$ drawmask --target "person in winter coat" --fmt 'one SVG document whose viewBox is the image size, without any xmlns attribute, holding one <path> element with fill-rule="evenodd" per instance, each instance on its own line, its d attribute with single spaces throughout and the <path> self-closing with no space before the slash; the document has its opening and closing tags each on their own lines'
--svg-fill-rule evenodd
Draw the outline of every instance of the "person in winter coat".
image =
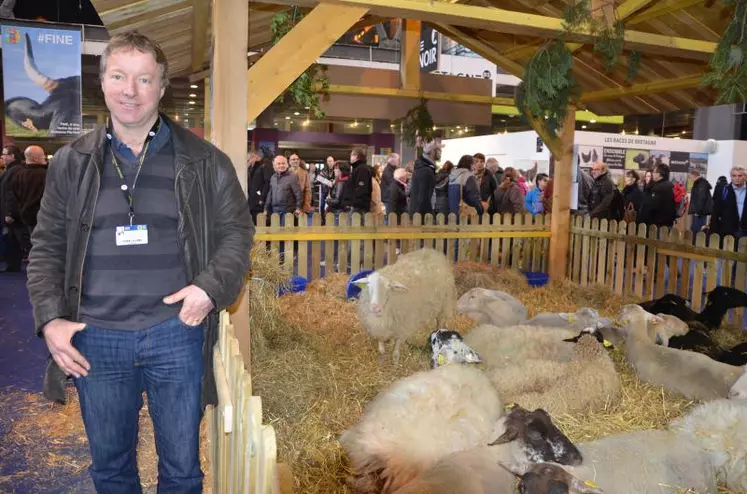
<svg viewBox="0 0 747 494">
<path fill-rule="evenodd" d="M 691 228 L 694 237 L 700 232 L 707 221 L 707 217 L 711 214 L 713 206 L 713 198 L 711 192 L 712 187 L 708 181 L 700 175 L 700 171 L 694 170 L 690 172 L 690 177 L 693 181 L 690 198 L 690 202 L 687 214 L 692 215 Z"/>
<path fill-rule="evenodd" d="M 391 206 L 391 212 L 397 215 L 397 219 L 398 225 L 402 214 L 405 214 L 407 210 L 407 202 L 406 187 L 407 173 L 404 168 L 397 168 L 393 174 L 393 181 L 389 190 L 389 202 Z"/>
<path fill-rule="evenodd" d="M 320 196 L 320 210 L 325 210 L 326 199 L 330 193 L 330 189 L 334 186 L 335 180 L 335 160 L 333 156 L 328 156 L 326 159 L 325 165 L 321 171 L 316 176 L 315 183 L 315 187 L 321 187 Z"/>
<path fill-rule="evenodd" d="M 524 195 L 525 197 L 529 190 L 529 187 L 526 181 L 526 179 L 520 172 L 516 172 L 518 173 L 517 183 L 519 186 L 523 195 Z"/>
<path fill-rule="evenodd" d="M 388 215 L 391 211 L 389 203 L 390 194 L 389 193 L 389 189 L 394 180 L 394 171 L 400 167 L 400 156 L 396 153 L 391 153 L 387 158 L 387 163 L 383 170 L 382 170 L 380 182 L 382 202 L 385 204 L 386 212 Z"/>
<path fill-rule="evenodd" d="M 301 212 L 303 197 L 297 176 L 290 171 L 287 160 L 284 156 L 278 155 L 273 161 L 273 165 L 275 173 L 271 178 L 270 190 L 266 202 L 266 209 L 268 213 L 280 213 L 282 218 L 287 213 L 293 213 L 298 216 Z"/>
<path fill-rule="evenodd" d="M 594 180 L 592 176 L 585 170 L 577 165 L 578 200 L 577 203 L 576 214 L 583 216 L 589 214 L 589 203 Z"/>
<path fill-rule="evenodd" d="M 31 250 L 30 239 L 37 222 L 37 214 L 40 208 L 42 196 L 44 192 L 48 166 L 44 150 L 39 146 L 28 146 L 24 152 L 25 158 L 25 164 L 13 178 L 11 185 L 11 191 L 12 197 L 10 214 L 13 218 L 17 218 L 20 226 L 27 228 L 29 242 L 26 249 Z"/>
<path fill-rule="evenodd" d="M 248 161 L 247 182 L 247 189 L 248 202 L 253 219 L 256 225 L 257 215 L 265 210 L 266 200 L 270 190 L 270 185 L 271 179 L 275 172 L 273 166 L 273 160 L 269 157 L 262 157 L 258 154 L 254 152 L 250 154 Z"/>
<path fill-rule="evenodd" d="M 747 235 L 747 217 L 745 205 L 747 198 L 746 174 L 744 167 L 736 166 L 731 169 L 731 183 L 721 188 L 713 197 L 713 205 L 709 228 L 711 234 L 715 233 L 722 236 L 733 235 L 737 241 Z"/>
<path fill-rule="evenodd" d="M 518 172 L 512 167 L 507 167 L 504 171 L 504 180 L 496 190 L 494 195 L 497 212 L 503 214 L 516 214 L 525 212 L 524 203 L 524 196 L 517 182 Z"/>
<path fill-rule="evenodd" d="M 525 195 L 525 209 L 534 216 L 538 214 L 542 214 L 546 211 L 544 209 L 543 194 L 548 182 L 548 175 L 544 173 L 539 173 L 535 179 L 535 187 Z"/>
<path fill-rule="evenodd" d="M 625 185 L 622 192 L 623 198 L 623 206 L 626 212 L 630 207 L 635 213 L 637 218 L 642 206 L 644 195 L 639 183 L 640 177 L 638 173 L 634 170 L 627 170 L 625 173 Z"/>
<path fill-rule="evenodd" d="M 0 233 L 3 237 L 5 248 L 5 255 L 6 267 L 4 272 L 20 272 L 24 255 L 22 247 L 23 240 L 25 236 L 25 231 L 17 225 L 13 225 L 12 218 L 9 212 L 9 201 L 11 201 L 11 185 L 13 176 L 23 167 L 23 157 L 18 147 L 11 145 L 2 147 L 2 161 L 6 167 L 5 171 L 0 177 Z M 7 234 L 3 235 L 4 228 L 7 227 Z"/>
<path fill-rule="evenodd" d="M 434 205 L 435 214 L 443 214 L 448 218 L 449 210 L 449 200 L 448 196 L 449 176 L 454 167 L 452 161 L 446 161 L 442 167 L 438 172 L 436 176 L 436 185 L 434 191 Z"/>
<path fill-rule="evenodd" d="M 415 164 L 411 182 L 410 200 L 408 210 L 410 215 L 417 213 L 424 215 L 433 212 L 432 199 L 433 193 L 436 183 L 436 167 L 435 163 L 440 160 L 441 154 L 441 139 L 437 137 L 424 145 L 423 155 L 417 159 Z"/>
<path fill-rule="evenodd" d="M 326 198 L 327 211 L 337 214 L 343 211 L 342 202 L 342 196 L 344 188 L 349 179 L 350 173 L 350 165 L 343 162 L 336 165 L 333 171 L 335 180 L 329 194 Z"/>
<path fill-rule="evenodd" d="M 458 162 L 456 169 L 452 170 L 448 179 L 448 199 L 449 213 L 453 213 L 458 217 L 463 213 L 460 209 L 460 204 L 462 201 L 468 206 L 474 208 L 476 214 L 481 215 L 484 213 L 483 201 L 482 200 L 476 178 L 471 171 L 473 167 L 473 156 L 467 155 L 463 155 Z"/>
<path fill-rule="evenodd" d="M 594 178 L 591 191 L 589 205 L 589 214 L 591 218 L 608 219 L 620 219 L 615 217 L 614 204 L 616 185 L 609 174 L 607 166 L 604 163 L 598 162 L 593 164 L 592 169 L 592 175 Z"/>
<path fill-rule="evenodd" d="M 305 164 L 295 152 L 289 157 L 289 162 L 292 173 L 298 177 L 298 181 L 302 194 L 302 202 L 301 211 L 307 213 L 311 211 L 311 185 L 309 171 Z"/>
<path fill-rule="evenodd" d="M 659 164 L 654 167 L 652 175 L 653 180 L 650 186 L 650 198 L 647 205 L 644 192 L 644 200 L 643 217 L 638 218 L 638 222 L 659 227 L 667 226 L 671 228 L 675 221 L 677 212 L 674 194 L 674 185 L 669 181 L 670 171 L 669 166 L 665 164 Z"/>
<path fill-rule="evenodd" d="M 365 149 L 358 147 L 353 149 L 350 156 L 351 168 L 351 174 L 343 190 L 342 201 L 342 207 L 346 210 L 359 213 L 362 215 L 370 211 L 371 200 L 373 189 L 372 181 L 373 177 L 372 169 L 367 165 Z"/>
</svg>

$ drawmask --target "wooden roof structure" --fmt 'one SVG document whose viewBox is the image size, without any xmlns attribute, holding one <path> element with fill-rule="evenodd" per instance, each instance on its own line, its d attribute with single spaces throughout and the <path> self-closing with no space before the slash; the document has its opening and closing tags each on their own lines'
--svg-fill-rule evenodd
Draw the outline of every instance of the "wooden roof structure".
<svg viewBox="0 0 747 494">
<path fill-rule="evenodd" d="M 594 54 L 587 32 L 575 32 L 565 39 L 575 56 L 574 73 L 581 86 L 583 106 L 600 115 L 657 113 L 712 105 L 716 97 L 712 90 L 698 87 L 720 35 L 730 20 L 731 12 L 717 0 L 610 0 L 616 4 L 618 18 L 625 20 L 625 49 L 642 51 L 642 62 L 636 79 L 627 83 L 627 54 L 613 71 L 607 73 L 600 58 Z M 524 66 L 545 40 L 554 38 L 561 29 L 563 8 L 573 0 L 465 0 L 459 1 L 439 0 L 334 0 L 333 4 L 368 9 L 359 25 L 371 24 L 393 17 L 418 19 L 433 26 L 443 34 L 471 49 L 510 73 L 521 77 Z M 159 42 L 168 56 L 171 76 L 183 76 L 203 71 L 209 62 L 210 0 L 91 0 L 111 35 L 123 30 L 137 29 Z M 295 6 L 309 10 L 321 3 L 317 0 L 255 0 L 249 4 L 249 52 L 270 45 L 272 34 L 269 26 L 275 12 Z"/>
</svg>

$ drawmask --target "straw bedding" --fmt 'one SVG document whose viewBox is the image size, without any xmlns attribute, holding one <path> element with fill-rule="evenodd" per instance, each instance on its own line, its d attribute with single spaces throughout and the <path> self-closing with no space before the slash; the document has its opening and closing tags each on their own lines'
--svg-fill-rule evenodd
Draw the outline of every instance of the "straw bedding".
<svg viewBox="0 0 747 494">
<path fill-rule="evenodd" d="M 357 421 L 367 403 L 385 386 L 399 378 L 430 367 L 426 332 L 421 333 L 403 349 L 400 366 L 391 366 L 389 354 L 385 364 L 380 365 L 375 342 L 368 338 L 358 320 L 354 303 L 345 300 L 347 276 L 332 274 L 325 279 L 311 283 L 304 293 L 275 297 L 270 289 L 250 292 L 259 313 L 252 313 L 253 332 L 262 335 L 252 349 L 253 392 L 263 397 L 264 421 L 272 424 L 277 431 L 279 460 L 289 464 L 293 472 L 294 491 L 306 494 L 351 492 L 345 484 L 349 466 L 337 439 L 342 432 Z M 658 388 L 639 382 L 617 349 L 612 356 L 622 380 L 621 400 L 591 414 L 555 416 L 554 421 L 575 441 L 584 441 L 631 430 L 661 428 L 696 404 Z M 519 298 L 526 305 L 530 317 L 541 311 L 572 311 L 581 306 L 594 306 L 604 315 L 611 315 L 623 305 L 637 300 L 616 295 L 604 286 L 581 287 L 567 281 L 554 282 L 543 288 L 529 288 L 521 274 L 475 263 L 463 262 L 454 266 L 459 295 L 476 286 L 504 290 Z M 263 266 L 276 272 L 260 275 L 281 284 L 283 276 L 277 265 L 267 261 L 270 255 L 255 250 L 253 257 L 264 257 Z M 447 327 L 465 333 L 474 325 L 466 316 L 457 316 Z M 724 338 L 738 338 L 737 331 L 726 329 Z M 259 275 L 258 263 L 254 262 L 254 271 Z M 256 326 L 259 321 L 265 321 L 260 329 Z"/>
</svg>

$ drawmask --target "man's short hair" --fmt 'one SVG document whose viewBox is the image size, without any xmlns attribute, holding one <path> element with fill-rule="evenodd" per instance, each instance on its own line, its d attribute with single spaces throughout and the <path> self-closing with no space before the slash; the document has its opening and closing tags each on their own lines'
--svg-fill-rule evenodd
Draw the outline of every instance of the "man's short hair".
<svg viewBox="0 0 747 494">
<path fill-rule="evenodd" d="M 485 155 L 481 153 L 475 153 L 473 156 L 474 159 L 476 160 L 480 159 L 479 160 L 485 161 Z"/>
<path fill-rule="evenodd" d="M 136 50 L 142 53 L 151 54 L 154 58 L 160 70 L 161 76 L 161 86 L 164 88 L 168 87 L 168 62 L 165 54 L 158 44 L 149 38 L 141 34 L 137 30 L 117 34 L 111 37 L 100 58 L 100 77 L 102 80 L 106 71 L 108 59 L 113 52 L 122 50 L 127 51 Z"/>
<path fill-rule="evenodd" d="M 367 159 L 367 151 L 365 148 L 361 147 L 354 147 L 352 151 L 357 157 L 358 161 L 366 161 Z"/>
<path fill-rule="evenodd" d="M 701 175 L 699 171 L 697 170 L 692 170 L 691 169 L 690 174 L 695 177 L 700 177 Z"/>
</svg>

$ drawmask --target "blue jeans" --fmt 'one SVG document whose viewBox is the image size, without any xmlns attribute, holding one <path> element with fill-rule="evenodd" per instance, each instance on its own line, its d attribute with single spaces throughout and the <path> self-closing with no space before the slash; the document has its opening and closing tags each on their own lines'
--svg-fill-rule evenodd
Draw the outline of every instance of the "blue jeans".
<svg viewBox="0 0 747 494">
<path fill-rule="evenodd" d="M 202 348 L 204 337 L 204 326 L 190 327 L 181 322 L 177 316 L 147 329 L 134 331 L 110 330 L 89 325 L 73 337 L 73 344 L 92 365 L 87 377 L 73 379 L 79 394 L 82 416 L 89 442 L 92 459 L 91 476 L 98 493 L 115 494 L 142 494 L 136 459 L 136 451 L 138 439 L 138 416 L 143 404 L 142 393 L 147 391 L 149 412 L 153 422 L 156 448 L 159 458 L 158 470 L 159 474 L 158 493 L 202 493 L 203 473 L 200 466 L 199 449 L 199 429 L 202 416 L 201 401 L 201 380 L 203 372 Z"/>
</svg>

